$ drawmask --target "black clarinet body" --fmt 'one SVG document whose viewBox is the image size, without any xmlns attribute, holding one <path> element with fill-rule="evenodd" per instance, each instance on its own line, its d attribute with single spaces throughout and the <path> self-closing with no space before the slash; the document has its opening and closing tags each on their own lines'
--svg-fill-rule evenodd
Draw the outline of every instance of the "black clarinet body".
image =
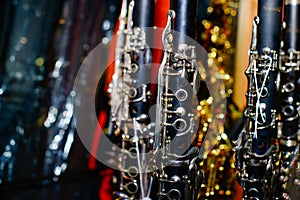
<svg viewBox="0 0 300 200">
<path fill-rule="evenodd" d="M 258 60 L 257 64 L 258 72 L 262 72 L 261 74 L 257 72 L 257 76 L 253 79 L 257 78 L 257 86 L 261 91 L 261 97 L 257 96 L 253 99 L 257 106 L 254 105 L 255 109 L 263 109 L 265 116 L 265 120 L 261 119 L 258 117 L 256 121 L 259 125 L 257 128 L 257 138 L 253 140 L 252 151 L 256 153 L 261 155 L 267 152 L 270 146 L 270 139 L 275 136 L 276 129 L 274 127 L 274 123 L 275 117 L 274 113 L 276 106 L 277 95 L 276 90 L 276 81 L 277 77 L 279 53 L 280 49 L 280 39 L 281 17 L 281 13 L 282 1 L 278 0 L 276 1 L 264 0 L 260 0 L 258 6 L 258 15 L 257 36 L 257 48 Z M 269 72 L 265 72 L 265 71 L 269 64 L 270 68 Z M 265 85 L 263 82 L 266 76 Z M 260 102 L 258 104 L 258 98 L 260 98 Z"/>
<path fill-rule="evenodd" d="M 279 196 L 282 199 L 295 199 L 299 198 L 299 191 L 298 193 L 298 197 L 296 196 L 298 184 L 294 180 L 299 180 L 299 166 L 297 166 L 299 162 L 299 143 L 298 139 L 299 135 L 299 115 L 298 111 L 299 101 L 299 83 L 300 49 L 300 2 L 295 0 L 288 1 L 285 1 L 284 8 L 283 44 L 280 59 L 280 71 L 279 92 L 280 98 L 278 110 L 278 121 L 277 125 L 279 144 L 280 162 L 279 177 L 279 181 L 282 190 Z"/>
<path fill-rule="evenodd" d="M 177 1 L 173 0 L 170 5 L 171 9 L 168 14 L 168 21 L 165 29 L 163 33 L 163 42 L 164 54 L 162 63 L 160 67 L 158 76 L 159 84 L 157 101 L 158 109 L 157 125 L 155 134 L 154 155 L 157 169 L 154 174 L 155 179 L 158 183 L 158 190 L 157 195 L 160 200 L 172 199 L 177 200 L 188 200 L 197 199 L 201 183 L 202 175 L 199 164 L 201 159 L 199 155 L 199 147 L 193 145 L 196 138 L 196 132 L 193 109 L 193 101 L 195 101 L 193 95 L 196 85 L 197 69 L 195 47 L 187 43 L 187 36 L 194 38 L 194 31 L 197 0 L 190 1 L 184 0 Z"/>
<path fill-rule="evenodd" d="M 151 57 L 152 59 L 151 50 L 149 47 L 144 47 L 139 51 L 131 51 L 131 62 L 133 66 L 137 66 L 137 71 L 131 76 L 136 80 L 135 82 L 136 92 L 136 96 L 132 97 L 131 98 L 129 105 L 130 108 L 129 111 L 132 118 L 137 118 L 137 122 L 147 125 L 150 123 L 149 113 L 148 113 L 150 106 L 149 98 L 151 93 L 150 88 L 151 76 Z M 138 29 L 142 29 L 154 26 L 154 12 L 155 0 L 148 1 L 150 0 L 135 0 L 135 6 L 133 12 L 133 19 L 132 21 L 137 33 L 145 34 Z"/>
<path fill-rule="evenodd" d="M 247 119 L 244 129 L 235 143 L 237 151 L 236 157 L 238 170 L 238 175 L 243 191 L 243 199 L 273 199 L 271 183 L 273 179 L 272 171 L 275 166 L 276 155 L 277 147 L 275 142 L 276 138 L 276 116 L 277 90 L 276 86 L 279 60 L 281 20 L 282 6 L 282 0 L 258 0 L 258 14 L 253 23 L 252 41 L 250 51 L 250 62 L 246 72 L 248 80 L 248 89 L 246 94 L 247 102 L 246 108 L 244 114 Z"/>
<path fill-rule="evenodd" d="M 170 3 L 170 9 L 175 11 L 176 17 L 174 18 L 173 29 L 173 30 L 177 31 L 183 35 L 180 35 L 176 42 L 179 44 L 182 43 L 186 42 L 184 35 L 189 36 L 189 37 L 194 39 L 195 37 L 195 31 L 197 7 L 197 0 L 185 1 L 187 0 L 171 0 Z"/>
<path fill-rule="evenodd" d="M 113 137 L 114 142 L 118 145 L 121 150 L 117 156 L 116 163 L 118 168 L 117 177 L 117 188 L 114 192 L 114 199 L 126 199 L 130 200 L 147 198 L 151 189 L 150 173 L 148 173 L 148 157 L 146 155 L 152 148 L 151 134 L 153 138 L 153 134 L 151 128 L 151 122 L 149 114 L 151 92 L 150 87 L 151 62 L 152 56 L 147 37 L 145 30 L 146 27 L 152 27 L 154 22 L 154 0 L 149 1 L 143 0 L 130 1 L 128 5 L 126 0 L 125 0 L 122 7 L 120 19 L 120 24 L 117 39 L 115 70 L 110 90 L 111 94 L 111 100 L 110 133 Z"/>
</svg>

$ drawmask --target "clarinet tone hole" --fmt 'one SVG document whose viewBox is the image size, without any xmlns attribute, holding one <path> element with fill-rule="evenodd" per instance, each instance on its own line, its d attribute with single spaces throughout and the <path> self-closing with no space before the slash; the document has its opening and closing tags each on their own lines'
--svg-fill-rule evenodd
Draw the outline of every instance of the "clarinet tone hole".
<svg viewBox="0 0 300 200">
<path fill-rule="evenodd" d="M 177 131 L 181 132 L 186 129 L 187 125 L 185 121 L 182 119 L 178 119 L 174 121 L 173 125 L 174 127 Z"/>
<path fill-rule="evenodd" d="M 283 86 L 285 92 L 290 93 L 288 92 L 293 92 L 295 88 L 295 85 L 292 83 L 290 82 L 286 84 Z"/>
<path fill-rule="evenodd" d="M 131 147 L 128 151 L 129 157 L 132 158 L 137 158 L 137 151 L 135 147 Z"/>
<path fill-rule="evenodd" d="M 179 89 L 175 94 L 176 98 L 180 101 L 185 101 L 186 100 L 188 95 L 186 91 L 183 89 Z"/>
<path fill-rule="evenodd" d="M 290 105 L 288 106 L 286 106 L 282 108 L 282 113 L 286 116 L 291 116 L 294 112 L 294 107 Z"/>
<path fill-rule="evenodd" d="M 132 87 L 129 89 L 129 97 L 131 98 L 135 98 L 137 95 L 137 89 Z"/>
<path fill-rule="evenodd" d="M 132 178 L 137 177 L 138 173 L 138 171 L 137 167 L 133 166 L 130 166 L 128 169 L 128 175 Z"/>
<path fill-rule="evenodd" d="M 131 65 L 131 73 L 136 73 L 138 71 L 139 67 L 137 64 L 133 63 Z"/>
<path fill-rule="evenodd" d="M 138 191 L 138 187 L 137 183 L 131 182 L 127 184 L 126 185 L 126 190 L 127 190 L 129 194 L 136 194 Z"/>
<path fill-rule="evenodd" d="M 169 200 L 179 200 L 181 198 L 181 194 L 179 190 L 177 189 L 171 189 L 168 193 L 167 195 Z"/>
<path fill-rule="evenodd" d="M 266 97 L 268 94 L 268 90 L 265 86 L 262 90 L 261 95 L 261 97 Z"/>
</svg>

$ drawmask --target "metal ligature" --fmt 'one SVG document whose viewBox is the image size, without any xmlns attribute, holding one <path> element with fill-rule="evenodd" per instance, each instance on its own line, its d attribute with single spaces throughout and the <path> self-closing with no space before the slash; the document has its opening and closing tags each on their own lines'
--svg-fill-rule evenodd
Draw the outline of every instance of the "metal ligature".
<svg viewBox="0 0 300 200">
<path fill-rule="evenodd" d="M 151 177 L 149 173 L 142 173 L 150 170 L 146 170 L 149 167 L 148 158 L 143 156 L 152 149 L 152 138 L 154 134 L 151 130 L 151 121 L 149 116 L 150 98 L 151 94 L 148 77 L 151 72 L 151 51 L 147 44 L 146 37 L 145 27 L 153 26 L 154 1 L 143 0 L 131 1 L 127 6 L 127 1 L 123 0 L 121 14 L 119 20 L 120 25 L 117 35 L 115 70 L 109 90 L 111 94 L 111 112 L 109 129 L 109 133 L 112 137 L 115 143 L 121 150 L 120 155 L 117 155 L 117 167 L 119 171 L 117 175 L 117 188 L 114 192 L 114 199 L 126 199 L 130 200 L 139 199 L 145 199 L 149 198 L 151 187 Z"/>
<path fill-rule="evenodd" d="M 199 163 L 202 159 L 199 155 L 199 147 L 193 142 L 197 139 L 196 134 L 197 132 L 195 124 L 194 114 L 192 106 L 195 100 L 192 95 L 194 90 L 197 89 L 198 73 L 197 69 L 195 47 L 188 44 L 185 39 L 186 35 L 193 37 L 194 29 L 195 9 L 197 4 L 196 0 L 191 1 L 183 0 L 179 1 L 171 1 L 171 9 L 168 14 L 168 21 L 162 36 L 164 53 L 158 76 L 157 111 L 154 150 L 154 161 L 157 170 L 153 173 L 154 180 L 158 182 L 157 198 L 161 200 L 167 199 L 171 200 L 193 200 L 198 198 L 199 189 L 203 178 Z M 175 34 L 172 29 L 178 31 L 179 35 Z"/>
<path fill-rule="evenodd" d="M 274 180 L 274 175 L 277 156 L 276 133 L 276 106 L 277 92 L 276 85 L 279 61 L 280 40 L 281 28 L 282 0 L 258 0 L 258 14 L 253 23 L 253 31 L 251 47 L 249 52 L 250 56 L 250 61 L 246 73 L 248 80 L 248 87 L 246 95 L 247 103 L 244 114 L 246 117 L 245 127 L 235 142 L 236 156 L 238 172 L 238 177 L 243 190 L 243 199 L 250 199 L 254 200 L 265 199 L 274 199 L 271 185 Z"/>
<path fill-rule="evenodd" d="M 300 55 L 300 13 L 299 15 L 300 7 L 300 2 L 296 0 L 286 0 L 284 7 L 283 39 L 283 45 L 280 58 L 279 94 L 280 98 L 278 112 L 278 118 L 277 129 L 278 133 L 280 162 L 279 167 L 279 182 L 281 186 L 278 191 L 280 191 L 279 198 L 284 199 L 299 199 L 299 192 L 300 180 L 299 151 L 299 115 L 298 111 L 299 101 L 299 77 Z"/>
</svg>

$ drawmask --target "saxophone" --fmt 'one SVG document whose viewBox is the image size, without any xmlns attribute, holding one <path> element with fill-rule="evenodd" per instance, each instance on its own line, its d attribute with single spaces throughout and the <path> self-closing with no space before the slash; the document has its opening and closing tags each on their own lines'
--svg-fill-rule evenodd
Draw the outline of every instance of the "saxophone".
<svg viewBox="0 0 300 200">
<path fill-rule="evenodd" d="M 194 99 L 191 95 L 197 86 L 197 77 L 198 73 L 197 69 L 195 47 L 187 44 L 183 34 L 176 35 L 172 32 L 172 28 L 187 35 L 193 32 L 191 22 L 191 13 L 193 14 L 192 6 L 196 5 L 197 1 L 185 1 L 171 1 L 171 7 L 176 9 L 168 11 L 168 20 L 162 36 L 164 53 L 158 76 L 157 111 L 154 148 L 154 160 L 156 169 L 153 173 L 154 180 L 158 183 L 157 195 L 160 200 L 168 199 L 181 200 L 192 200 L 198 198 L 199 191 L 203 176 L 199 163 L 203 160 L 199 155 L 199 147 L 195 143 L 196 138 L 195 121 L 192 107 Z"/>
<path fill-rule="evenodd" d="M 152 20 L 151 14 L 153 13 L 154 1 L 138 0 L 140 1 L 131 1 L 127 6 L 127 1 L 124 0 L 122 6 L 119 29 L 117 35 L 117 40 L 115 70 L 109 90 L 111 94 L 111 111 L 109 128 L 109 132 L 113 141 L 121 150 L 120 155 L 117 155 L 117 167 L 119 171 L 117 175 L 117 188 L 113 194 L 115 199 L 145 199 L 149 198 L 151 186 L 151 178 L 149 173 L 141 173 L 149 171 L 149 160 L 145 155 L 151 150 L 152 146 L 151 138 L 153 134 L 149 114 L 149 108 L 150 106 L 149 99 L 151 95 L 150 87 L 146 79 L 151 72 L 151 52 L 147 44 L 146 38 L 146 34 L 143 28 L 151 26 Z"/>
<path fill-rule="evenodd" d="M 272 187 L 276 164 L 278 147 L 276 141 L 276 96 L 277 98 L 276 82 L 279 64 L 280 36 L 282 4 L 283 0 L 258 0 L 258 15 L 254 20 L 251 47 L 249 52 L 250 56 L 250 61 L 246 73 L 248 80 L 248 87 L 246 95 L 247 101 L 247 105 L 244 114 L 246 118 L 246 122 L 242 132 L 239 134 L 238 139 L 234 141 L 236 153 L 236 163 L 238 170 L 238 178 L 243 189 L 243 199 L 274 199 L 273 194 Z"/>
<path fill-rule="evenodd" d="M 300 13 L 299 15 L 300 3 L 296 0 L 285 1 L 284 9 L 283 38 L 283 46 L 280 58 L 280 72 L 279 85 L 280 99 L 278 112 L 278 121 L 277 126 L 279 145 L 279 180 L 281 187 L 279 198 L 286 199 L 299 199 L 299 191 L 297 195 L 297 189 L 299 186 L 299 166 L 299 115 L 298 111 L 299 101 L 299 92 L 297 89 L 299 86 L 300 49 L 300 38 L 299 31 Z"/>
</svg>

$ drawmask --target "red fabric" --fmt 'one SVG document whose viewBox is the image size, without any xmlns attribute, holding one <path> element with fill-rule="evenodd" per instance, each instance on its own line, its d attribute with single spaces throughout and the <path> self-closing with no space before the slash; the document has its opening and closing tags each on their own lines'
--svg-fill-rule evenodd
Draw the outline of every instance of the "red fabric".
<svg viewBox="0 0 300 200">
<path fill-rule="evenodd" d="M 105 111 L 104 110 L 100 112 L 98 119 L 99 126 L 97 126 L 95 131 L 94 136 L 93 142 L 91 150 L 91 156 L 90 156 L 88 165 L 89 169 L 96 169 L 97 165 L 96 158 L 92 155 L 96 155 L 99 145 L 100 140 L 103 133 L 101 130 L 104 128 L 107 121 L 107 115 Z M 112 200 L 112 188 L 111 181 L 113 173 L 113 169 L 105 169 L 107 170 L 103 170 L 99 171 L 99 176 L 101 177 L 101 181 L 99 187 L 98 196 L 99 200 Z M 112 39 L 109 49 L 108 56 L 108 60 L 106 74 L 105 84 L 103 89 L 107 94 L 109 84 L 111 83 L 112 77 L 114 73 L 114 69 L 115 61 L 114 63 L 116 44 L 116 39 L 115 35 Z M 114 36 L 117 32 L 119 27 L 119 20 L 118 20 L 115 25 Z"/>
<path fill-rule="evenodd" d="M 234 193 L 233 200 L 241 200 L 242 198 L 242 192 L 243 194 L 242 188 L 236 180 L 234 182 Z"/>
<path fill-rule="evenodd" d="M 112 190 L 111 181 L 113 173 L 113 170 L 111 169 L 107 169 L 99 172 L 100 177 L 102 177 L 102 180 L 100 184 L 98 196 L 99 198 L 99 200 L 112 200 Z"/>
<path fill-rule="evenodd" d="M 152 83 L 157 83 L 157 79 L 159 67 L 162 59 L 163 53 L 162 48 L 162 32 L 163 28 L 165 28 L 167 21 L 168 17 L 167 15 L 170 8 L 170 3 L 169 1 L 161 0 L 157 0 L 155 6 L 155 13 L 154 26 L 155 26 L 162 29 L 158 31 L 157 31 L 155 35 L 154 36 L 154 41 L 153 39 L 156 48 L 152 49 L 152 64 L 153 62 L 152 69 L 152 75 L 151 79 Z M 156 84 L 153 84 L 149 87 L 151 87 L 152 94 L 155 94 L 156 86 Z"/>
<path fill-rule="evenodd" d="M 94 132 L 93 142 L 91 148 L 91 152 L 88 163 L 88 167 L 91 171 L 92 170 L 97 168 L 97 162 L 95 157 L 93 156 L 97 154 L 97 153 L 102 133 L 103 134 L 102 130 L 105 125 L 107 120 L 107 116 L 105 111 L 101 111 L 99 115 L 98 120 L 99 126 L 96 126 L 96 128 Z"/>
<path fill-rule="evenodd" d="M 105 111 L 103 109 L 98 116 L 98 120 L 99 126 L 97 126 L 95 131 L 94 133 L 94 137 L 91 150 L 91 155 L 89 159 L 88 168 L 91 169 L 96 169 L 96 160 L 92 155 L 96 155 L 97 149 L 98 151 L 98 146 L 101 138 L 101 134 L 103 134 L 102 130 L 105 126 L 107 120 L 107 116 Z M 103 89 L 106 93 L 108 90 L 108 86 L 110 83 L 112 79 L 112 77 L 114 73 L 114 69 L 115 61 L 114 63 L 116 44 L 116 37 L 113 37 L 109 48 L 108 57 L 108 63 L 106 74 L 105 84 Z M 117 32 L 119 27 L 119 21 L 118 19 L 115 26 L 114 34 L 115 36 Z"/>
<path fill-rule="evenodd" d="M 106 74 L 106 80 L 104 88 L 105 92 L 106 91 L 108 90 L 108 86 L 111 82 L 113 74 L 114 74 L 115 60 L 115 52 L 117 40 L 116 39 L 116 33 L 118 32 L 119 26 L 119 20 L 118 20 L 115 25 L 114 36 L 112 39 L 109 49 L 108 56 L 108 63 Z"/>
<path fill-rule="evenodd" d="M 163 29 L 166 25 L 168 17 L 167 16 L 168 12 L 170 8 L 170 3 L 169 1 L 161 0 L 157 0 L 155 6 L 155 18 L 154 25 L 159 28 L 161 28 Z M 163 56 L 162 45 L 162 29 L 160 32 L 159 30 L 155 36 L 154 34 L 154 43 L 157 48 L 152 50 L 152 54 L 153 56 L 152 61 L 154 64 L 158 64 L 158 65 L 154 65 L 153 68 L 152 75 L 153 73 L 152 80 L 154 84 L 156 82 L 159 66 L 160 62 L 161 64 L 162 54 Z"/>
</svg>

